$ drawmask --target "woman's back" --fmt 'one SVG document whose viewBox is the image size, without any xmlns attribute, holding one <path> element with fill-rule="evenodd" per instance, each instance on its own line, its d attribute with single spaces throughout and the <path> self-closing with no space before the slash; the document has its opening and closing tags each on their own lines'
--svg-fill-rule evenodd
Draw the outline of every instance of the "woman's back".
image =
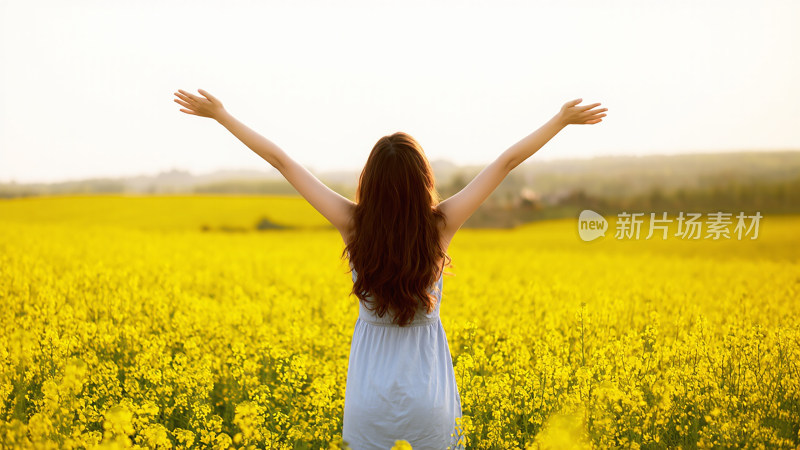
<svg viewBox="0 0 800 450">
<path fill-rule="evenodd" d="M 423 307 L 417 311 L 410 325 L 400 327 L 392 323 L 391 312 L 380 318 L 359 301 L 359 314 L 352 339 L 344 407 L 343 438 L 353 450 L 391 448 L 396 440 L 406 440 L 416 449 L 454 449 L 459 438 L 454 419 L 461 416 L 460 400 L 447 339 L 439 316 L 444 276 L 440 276 L 436 285 L 428 289 L 437 295 L 437 305 L 430 314 Z M 351 265 L 352 280 L 356 280 L 357 274 Z"/>
</svg>

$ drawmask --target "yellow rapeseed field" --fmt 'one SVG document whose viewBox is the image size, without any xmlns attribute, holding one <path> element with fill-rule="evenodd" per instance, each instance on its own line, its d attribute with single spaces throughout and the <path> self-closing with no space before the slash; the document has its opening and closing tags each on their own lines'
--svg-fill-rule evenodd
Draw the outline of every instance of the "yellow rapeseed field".
<svg viewBox="0 0 800 450">
<path fill-rule="evenodd" d="M 339 448 L 349 347 L 358 310 L 346 261 L 339 258 L 344 245 L 339 234 L 300 197 L 114 197 L 96 196 L 0 200 L 0 413 L 0 445 L 23 448 Z M 756 240 L 613 239 L 613 231 L 592 243 L 579 240 L 575 219 L 532 224 L 512 230 L 460 230 L 449 249 L 454 265 L 445 276 L 441 316 L 448 338 L 462 401 L 467 448 L 709 448 L 713 447 L 796 448 L 800 445 L 800 236 L 800 218 L 765 215 Z M 261 218 L 297 229 L 255 230 Z M 395 448 L 411 448 L 399 440 Z"/>
</svg>

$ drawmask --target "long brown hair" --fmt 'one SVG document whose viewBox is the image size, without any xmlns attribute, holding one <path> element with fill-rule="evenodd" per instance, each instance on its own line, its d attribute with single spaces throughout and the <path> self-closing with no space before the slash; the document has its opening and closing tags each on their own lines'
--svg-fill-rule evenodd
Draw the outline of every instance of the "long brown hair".
<svg viewBox="0 0 800 450">
<path fill-rule="evenodd" d="M 350 294 L 354 294 L 381 318 L 390 311 L 394 314 L 393 322 L 401 326 L 409 324 L 413 319 L 417 310 L 423 307 L 430 314 L 436 307 L 437 297 L 429 292 L 452 260 L 441 245 L 439 224 L 446 221 L 444 214 L 434 207 L 440 202 L 431 166 L 422 148 L 414 138 L 402 131 L 380 138 L 373 148 L 359 178 L 353 217 L 351 238 L 342 253 L 342 258 L 347 253 L 357 275 Z"/>
</svg>

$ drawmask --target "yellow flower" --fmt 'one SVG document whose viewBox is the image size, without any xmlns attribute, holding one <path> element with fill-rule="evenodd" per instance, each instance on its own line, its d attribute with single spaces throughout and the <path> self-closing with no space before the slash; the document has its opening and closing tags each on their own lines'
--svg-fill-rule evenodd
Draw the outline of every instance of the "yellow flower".
<svg viewBox="0 0 800 450">
<path fill-rule="evenodd" d="M 394 446 L 390 449 L 393 450 L 412 450 L 412 446 L 405 440 L 396 440 Z"/>
</svg>

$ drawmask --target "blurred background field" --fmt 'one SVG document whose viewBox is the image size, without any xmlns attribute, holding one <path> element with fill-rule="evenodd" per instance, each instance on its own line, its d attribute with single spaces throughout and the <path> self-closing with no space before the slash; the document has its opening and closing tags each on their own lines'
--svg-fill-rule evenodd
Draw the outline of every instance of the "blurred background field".
<svg viewBox="0 0 800 450">
<path fill-rule="evenodd" d="M 759 211 L 763 214 L 800 214 L 800 151 L 760 151 L 754 152 L 629 156 L 604 156 L 586 159 L 539 160 L 526 162 L 515 168 L 465 224 L 464 228 L 510 228 L 537 220 L 575 217 L 583 209 L 591 209 L 606 214 L 628 211 L 677 213 L 681 211 L 700 210 L 704 212 L 738 210 Z M 224 170 L 196 175 L 186 171 L 174 170 L 155 175 L 123 178 L 102 178 L 46 183 L 0 183 L 0 198 L 15 198 L 31 196 L 91 195 L 96 194 L 138 196 L 155 194 L 181 196 L 196 194 L 230 196 L 245 195 L 256 196 L 263 195 L 290 197 L 298 194 L 278 171 L 270 167 L 267 171 L 249 170 Z M 432 161 L 438 190 L 443 198 L 451 196 L 467 185 L 484 166 L 467 166 L 440 159 Z M 354 199 L 359 170 L 316 173 L 318 177 L 330 187 L 348 198 Z M 227 213 L 220 211 L 219 217 L 230 216 L 230 226 L 251 226 L 238 219 L 253 220 L 242 216 L 241 199 L 218 206 L 232 209 Z M 123 211 L 112 209 L 100 220 L 140 222 Z M 154 203 L 146 212 L 151 215 L 146 222 L 155 224 L 163 213 Z M 187 218 L 194 217 L 193 202 L 179 205 Z M 288 216 L 305 224 L 305 216 L 301 211 L 290 210 Z M 72 216 L 81 217 L 81 204 L 75 204 Z M 57 218 L 67 212 L 56 208 Z M 184 222 L 191 228 L 193 221 Z"/>
<path fill-rule="evenodd" d="M 346 262 L 338 257 L 345 246 L 339 234 L 300 197 L 240 196 L 111 196 L 20 197 L 0 201 L 0 298 L 4 307 L 0 343 L 3 362 L 0 378 L 0 437 L 12 446 L 88 447 L 106 445 L 298 448 L 338 447 L 350 340 L 358 311 Z M 796 447 L 800 442 L 800 325 L 798 314 L 800 216 L 762 213 L 758 239 L 685 240 L 671 235 L 668 239 L 614 239 L 615 213 L 606 215 L 610 227 L 606 237 L 587 243 L 578 238 L 576 217 L 530 223 L 510 229 L 461 229 L 449 248 L 454 263 L 445 279 L 441 314 L 455 364 L 469 448 L 555 448 L 565 443 L 578 447 Z"/>
</svg>

